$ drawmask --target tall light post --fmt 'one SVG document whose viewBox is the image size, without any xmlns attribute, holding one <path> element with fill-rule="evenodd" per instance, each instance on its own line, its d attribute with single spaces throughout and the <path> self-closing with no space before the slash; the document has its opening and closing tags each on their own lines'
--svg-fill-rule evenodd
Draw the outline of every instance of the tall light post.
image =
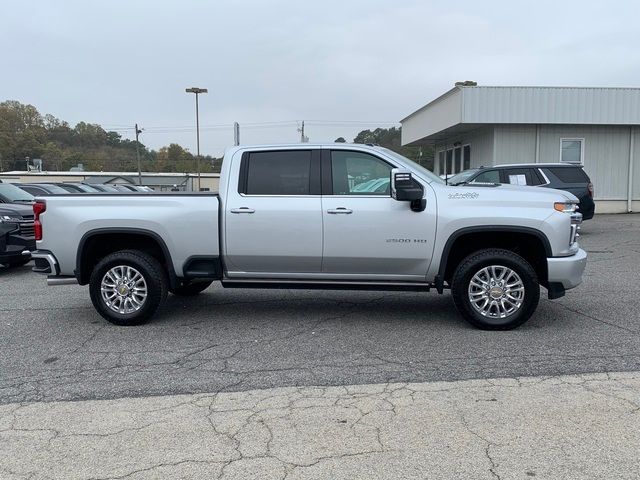
<svg viewBox="0 0 640 480">
<path fill-rule="evenodd" d="M 137 165 L 138 171 L 138 179 L 139 185 L 142 185 L 141 167 L 141 163 L 139 151 L 139 134 L 142 133 L 142 129 L 139 129 L 137 122 L 135 125 L 136 148 Z"/>
<path fill-rule="evenodd" d="M 203 94 L 208 92 L 207 88 L 192 87 L 185 89 L 186 93 L 195 93 L 196 121 L 197 145 L 197 154 L 196 165 L 198 181 L 198 191 L 200 191 L 201 187 L 200 157 L 199 134 L 199 116 L 198 95 Z"/>
</svg>

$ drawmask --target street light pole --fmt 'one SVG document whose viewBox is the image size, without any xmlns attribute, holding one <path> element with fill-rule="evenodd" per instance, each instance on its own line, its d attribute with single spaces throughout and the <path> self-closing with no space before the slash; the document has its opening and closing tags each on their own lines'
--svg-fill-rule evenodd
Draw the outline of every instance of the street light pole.
<svg viewBox="0 0 640 480">
<path fill-rule="evenodd" d="M 198 95 L 209 92 L 206 88 L 193 87 L 185 89 L 186 93 L 195 93 L 196 121 L 197 147 L 197 152 L 196 165 L 198 181 L 198 191 L 202 190 L 201 189 L 201 183 L 200 160 L 200 156 L 199 133 L 199 114 Z"/>
<path fill-rule="evenodd" d="M 139 185 L 142 185 L 141 168 L 140 156 L 139 151 L 139 142 L 138 138 L 140 133 L 142 133 L 142 130 L 138 128 L 138 124 L 136 122 L 135 126 L 136 146 L 137 168 L 138 166 L 138 177 Z"/>
</svg>

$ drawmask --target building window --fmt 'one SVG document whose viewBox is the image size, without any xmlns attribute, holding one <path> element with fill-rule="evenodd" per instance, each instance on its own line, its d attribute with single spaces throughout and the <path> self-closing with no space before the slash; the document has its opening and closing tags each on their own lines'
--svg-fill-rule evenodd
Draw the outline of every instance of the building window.
<svg viewBox="0 0 640 480">
<path fill-rule="evenodd" d="M 470 168 L 471 164 L 471 149 L 470 145 L 466 145 L 462 146 L 458 146 L 443 150 L 438 152 L 439 175 L 453 175 Z"/>
<path fill-rule="evenodd" d="M 561 138 L 560 143 L 561 141 L 560 162 L 567 163 L 584 164 L 584 138 Z"/>
</svg>

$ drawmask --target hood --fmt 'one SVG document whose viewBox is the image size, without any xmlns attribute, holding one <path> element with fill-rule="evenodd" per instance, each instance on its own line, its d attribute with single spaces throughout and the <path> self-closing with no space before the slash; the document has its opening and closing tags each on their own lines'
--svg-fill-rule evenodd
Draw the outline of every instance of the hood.
<svg viewBox="0 0 640 480">
<path fill-rule="evenodd" d="M 577 202 L 580 200 L 575 195 L 567 191 L 550 188 L 534 186 L 529 186 L 505 184 L 501 184 L 497 187 L 487 187 L 490 188 L 496 188 L 502 191 L 508 191 L 516 193 L 520 192 L 525 195 L 531 195 L 537 192 L 547 194 L 558 195 L 562 196 L 564 200 L 568 200 Z"/>
<path fill-rule="evenodd" d="M 33 217 L 33 210 L 31 205 L 10 204 L 2 203 L 0 206 L 0 215 L 19 215 L 23 217 Z"/>
<path fill-rule="evenodd" d="M 569 192 L 549 188 L 530 186 L 523 186 L 500 184 L 495 186 L 490 185 L 467 184 L 458 186 L 442 186 L 445 194 L 443 197 L 449 201 L 462 202 L 466 203 L 469 202 L 477 206 L 483 205 L 487 207 L 491 207 L 497 204 L 508 203 L 513 206 L 521 206 L 525 207 L 550 205 L 552 207 L 555 202 L 564 202 L 569 201 L 578 202 L 577 197 Z"/>
</svg>

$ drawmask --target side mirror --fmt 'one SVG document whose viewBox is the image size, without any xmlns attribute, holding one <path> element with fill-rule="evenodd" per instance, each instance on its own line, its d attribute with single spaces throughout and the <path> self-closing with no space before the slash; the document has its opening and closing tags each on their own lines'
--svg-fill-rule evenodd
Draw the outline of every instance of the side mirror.
<svg viewBox="0 0 640 480">
<path fill-rule="evenodd" d="M 426 207 L 426 200 L 423 199 L 424 191 L 423 186 L 413 179 L 410 170 L 395 168 L 391 170 L 391 197 L 398 201 L 407 201 L 411 202 L 411 209 L 418 212 L 423 211 Z"/>
</svg>

